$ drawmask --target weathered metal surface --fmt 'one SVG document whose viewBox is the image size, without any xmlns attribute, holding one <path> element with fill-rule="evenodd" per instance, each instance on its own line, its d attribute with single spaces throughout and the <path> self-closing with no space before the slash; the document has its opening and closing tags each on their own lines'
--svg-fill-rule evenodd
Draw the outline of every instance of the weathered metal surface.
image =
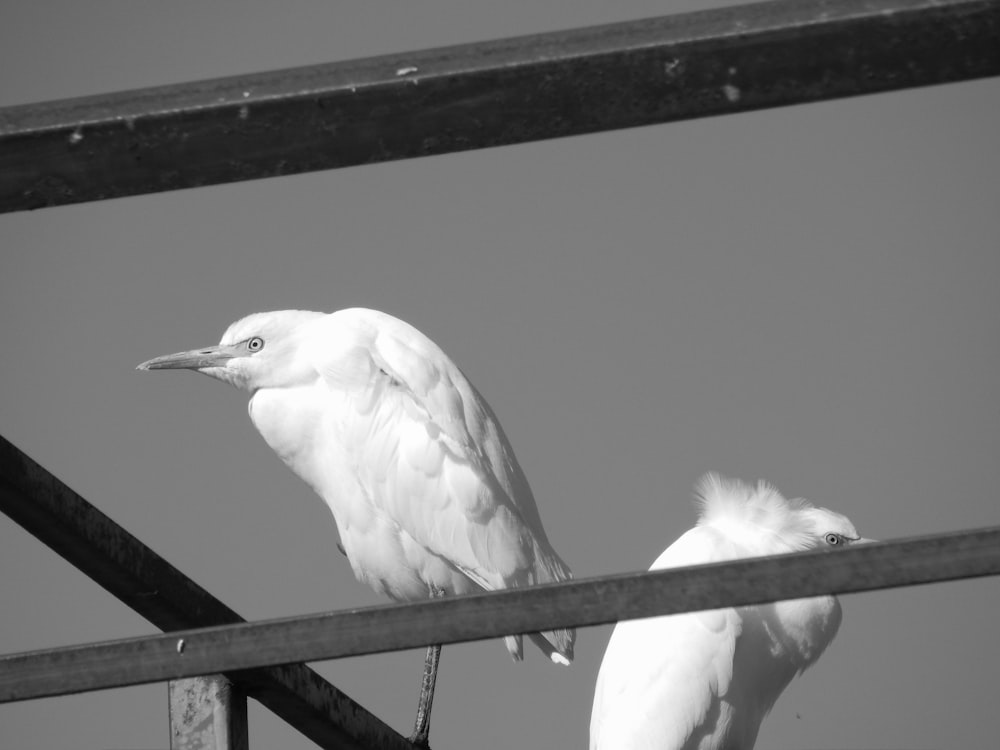
<svg viewBox="0 0 1000 750">
<path fill-rule="evenodd" d="M 157 627 L 166 631 L 244 622 L 242 618 L 172 566 L 5 439 L 0 436 L 0 510 Z M 258 669 L 227 675 L 240 688 L 324 748 L 374 747 L 413 748 L 404 738 L 304 665 L 292 665 L 276 668 Z M 211 674 L 220 670 L 207 670 L 200 674 Z"/>
<path fill-rule="evenodd" d="M 247 707 L 245 694 L 223 675 L 207 676 L 171 681 L 168 688 L 170 727 L 170 750 L 248 750 Z"/>
<path fill-rule="evenodd" d="M 1000 0 L 783 0 L 562 32 L 0 109 L 0 212 L 20 210 L 438 154 L 1000 75 Z"/>
<path fill-rule="evenodd" d="M 496 637 L 507 634 L 596 625 L 621 620 L 834 593 L 846 593 L 1000 574 L 1000 527 L 928 536 L 826 551 L 818 551 L 651 572 L 612 576 L 515 590 L 291 618 L 72 647 L 0 657 L 0 702 L 121 686 L 273 664 L 318 660 Z"/>
</svg>

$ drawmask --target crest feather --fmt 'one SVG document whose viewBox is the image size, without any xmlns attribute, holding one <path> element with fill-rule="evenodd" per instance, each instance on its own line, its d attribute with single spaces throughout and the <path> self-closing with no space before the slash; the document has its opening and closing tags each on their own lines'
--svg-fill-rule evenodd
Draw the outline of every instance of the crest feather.
<svg viewBox="0 0 1000 750">
<path fill-rule="evenodd" d="M 814 506 L 802 498 L 787 499 L 772 485 L 762 479 L 754 486 L 737 479 L 730 479 L 713 472 L 705 475 L 697 484 L 696 500 L 700 507 L 698 525 L 712 527 L 722 532 L 735 543 L 747 547 L 760 548 L 757 554 L 770 554 L 785 551 L 806 549 L 814 545 L 815 529 L 811 511 L 815 510 Z"/>
</svg>

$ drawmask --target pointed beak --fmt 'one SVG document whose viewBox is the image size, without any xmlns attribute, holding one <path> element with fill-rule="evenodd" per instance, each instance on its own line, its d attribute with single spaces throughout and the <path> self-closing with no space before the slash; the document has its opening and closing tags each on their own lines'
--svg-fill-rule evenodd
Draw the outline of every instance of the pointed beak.
<svg viewBox="0 0 1000 750">
<path fill-rule="evenodd" d="M 138 365 L 136 369 L 141 370 L 174 369 L 186 369 L 197 370 L 215 367 L 223 367 L 230 360 L 238 356 L 237 352 L 235 347 L 218 345 L 204 348 L 180 352 L 162 356 L 151 359 Z"/>
<path fill-rule="evenodd" d="M 852 544 L 862 544 L 875 543 L 880 541 L 876 539 L 864 538 L 859 537 L 859 538 L 852 541 Z"/>
</svg>

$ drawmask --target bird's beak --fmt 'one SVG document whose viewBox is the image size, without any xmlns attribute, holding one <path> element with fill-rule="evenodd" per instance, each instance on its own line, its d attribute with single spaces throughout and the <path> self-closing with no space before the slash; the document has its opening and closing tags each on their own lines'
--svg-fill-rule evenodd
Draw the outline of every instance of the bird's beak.
<svg viewBox="0 0 1000 750">
<path fill-rule="evenodd" d="M 862 544 L 875 543 L 880 541 L 876 539 L 862 538 L 859 537 L 858 539 L 852 541 L 852 544 Z"/>
<path fill-rule="evenodd" d="M 215 367 L 223 367 L 230 360 L 238 356 L 236 347 L 218 345 L 209 347 L 170 354 L 151 359 L 138 365 L 136 369 L 141 370 L 172 369 L 188 369 L 197 370 Z"/>
</svg>

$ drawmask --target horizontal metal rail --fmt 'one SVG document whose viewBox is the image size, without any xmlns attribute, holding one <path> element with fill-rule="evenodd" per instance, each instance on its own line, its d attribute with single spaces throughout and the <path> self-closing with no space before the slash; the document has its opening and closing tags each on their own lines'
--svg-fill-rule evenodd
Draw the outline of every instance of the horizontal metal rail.
<svg viewBox="0 0 1000 750">
<path fill-rule="evenodd" d="M 265 621 L 32 652 L 0 657 L 0 703 L 270 665 L 327 659 L 413 648 L 434 643 L 452 643 L 569 626 L 590 626 L 628 619 L 834 593 L 854 592 L 1000 574 L 1000 527 L 928 536 L 827 551 L 816 551 L 661 571 L 604 577 L 516 590 Z"/>
<path fill-rule="evenodd" d="M 143 617 L 165 631 L 244 622 L 243 618 L 205 591 L 5 439 L 0 436 L 0 509 L 23 527 Z M 386 747 L 412 750 L 412 744 L 306 666 L 301 664 L 252 670 L 226 675 L 247 693 L 324 748 L 359 748 Z"/>
<path fill-rule="evenodd" d="M 0 213 L 468 150 L 1000 75 L 1000 0 L 782 0 L 603 26 L 0 109 Z"/>
</svg>

